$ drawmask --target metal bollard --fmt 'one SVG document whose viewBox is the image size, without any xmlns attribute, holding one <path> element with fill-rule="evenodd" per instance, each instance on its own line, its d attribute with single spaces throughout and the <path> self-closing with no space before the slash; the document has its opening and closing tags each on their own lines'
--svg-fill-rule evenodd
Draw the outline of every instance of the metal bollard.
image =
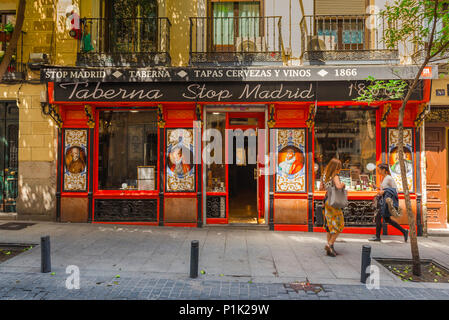
<svg viewBox="0 0 449 320">
<path fill-rule="evenodd" d="M 46 273 L 51 272 L 51 268 L 50 247 L 50 237 L 48 236 L 43 236 L 45 237 L 41 237 L 41 271 L 42 273 Z"/>
<path fill-rule="evenodd" d="M 192 241 L 191 242 L 191 248 L 190 267 L 190 278 L 197 278 L 198 276 L 198 268 L 199 262 L 198 264 L 199 258 L 199 242 L 198 240 L 194 240 Z"/>
<path fill-rule="evenodd" d="M 370 257 L 371 251 L 371 246 L 367 245 L 363 245 L 362 248 L 361 268 L 361 281 L 362 283 L 366 283 L 366 279 L 368 278 L 369 274 L 367 273 L 366 272 L 367 267 L 370 266 L 371 262 L 371 255 Z"/>
</svg>

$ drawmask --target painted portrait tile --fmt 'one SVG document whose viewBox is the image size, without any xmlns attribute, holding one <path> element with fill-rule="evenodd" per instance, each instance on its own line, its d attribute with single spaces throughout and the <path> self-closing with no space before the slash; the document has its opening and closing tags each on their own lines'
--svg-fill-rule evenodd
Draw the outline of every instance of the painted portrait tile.
<svg viewBox="0 0 449 320">
<path fill-rule="evenodd" d="M 276 129 L 276 148 L 277 152 L 276 177 L 276 192 L 305 192 L 305 166 L 305 129 Z"/>
<path fill-rule="evenodd" d="M 87 191 L 87 129 L 66 129 L 64 136 L 64 159 L 63 163 L 64 167 L 64 191 Z"/>
<path fill-rule="evenodd" d="M 166 170 L 166 189 L 168 192 L 195 191 L 195 167 L 193 163 L 193 152 L 194 148 L 193 141 L 193 129 L 168 129 L 167 134 Z"/>
</svg>

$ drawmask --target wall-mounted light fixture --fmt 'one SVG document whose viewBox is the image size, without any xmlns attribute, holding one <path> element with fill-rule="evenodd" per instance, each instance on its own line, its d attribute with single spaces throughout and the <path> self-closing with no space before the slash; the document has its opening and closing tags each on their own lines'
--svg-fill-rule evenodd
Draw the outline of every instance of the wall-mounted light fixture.
<svg viewBox="0 0 449 320">
<path fill-rule="evenodd" d="M 48 55 L 44 53 L 30 53 L 28 64 L 27 64 L 29 69 L 34 70 L 40 70 L 40 68 L 46 64 L 48 64 Z"/>
<path fill-rule="evenodd" d="M 48 96 L 47 91 L 41 91 L 40 96 L 40 100 L 42 112 L 45 115 L 50 116 L 58 127 L 58 128 L 62 128 L 63 121 L 60 115 L 57 107 L 48 103 Z"/>
</svg>

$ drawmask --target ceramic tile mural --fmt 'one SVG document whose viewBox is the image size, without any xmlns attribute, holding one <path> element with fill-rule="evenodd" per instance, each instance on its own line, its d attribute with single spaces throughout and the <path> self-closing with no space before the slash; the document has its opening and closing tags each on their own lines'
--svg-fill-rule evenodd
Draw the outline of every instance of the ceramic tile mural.
<svg viewBox="0 0 449 320">
<path fill-rule="evenodd" d="M 66 129 L 64 132 L 64 180 L 63 187 L 64 191 L 87 191 L 87 167 L 88 155 L 87 153 L 88 133 L 87 129 Z"/>
<path fill-rule="evenodd" d="M 166 160 L 166 192 L 190 192 L 195 191 L 195 166 L 193 163 L 193 152 L 194 148 L 193 141 L 193 129 L 167 129 L 167 138 L 166 145 L 167 143 Z"/>
<path fill-rule="evenodd" d="M 276 179 L 276 192 L 306 192 L 305 181 L 306 162 L 305 153 L 305 129 L 276 129 L 276 148 L 277 152 Z"/>
</svg>

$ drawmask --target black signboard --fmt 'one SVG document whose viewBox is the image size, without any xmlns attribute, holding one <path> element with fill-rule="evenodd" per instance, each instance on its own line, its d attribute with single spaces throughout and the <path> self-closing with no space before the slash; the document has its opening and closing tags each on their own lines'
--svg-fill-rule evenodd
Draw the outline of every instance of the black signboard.
<svg viewBox="0 0 449 320">
<path fill-rule="evenodd" d="M 290 81 L 282 82 L 227 82 L 163 83 L 149 83 L 85 82 L 54 83 L 54 102 L 156 102 L 160 101 L 207 102 L 287 102 L 316 101 L 351 101 L 359 96 L 368 84 L 366 81 L 348 81 L 312 82 L 302 81 L 294 82 Z M 419 87 L 412 95 L 412 100 L 422 100 L 422 81 Z M 386 92 L 379 92 L 379 97 L 383 100 L 392 100 Z"/>
<path fill-rule="evenodd" d="M 378 80 L 399 79 L 414 79 L 419 69 L 419 66 L 374 65 L 356 66 L 313 66 L 279 67 L 183 67 L 137 68 L 116 68 L 112 67 L 98 68 L 63 67 L 50 67 L 41 69 L 41 82 L 169 82 L 220 82 L 224 81 L 251 82 L 277 81 L 281 82 L 314 81 L 331 81 L 366 80 L 369 76 Z M 421 79 L 436 79 L 438 75 L 438 66 L 428 66 L 421 76 Z"/>
</svg>

